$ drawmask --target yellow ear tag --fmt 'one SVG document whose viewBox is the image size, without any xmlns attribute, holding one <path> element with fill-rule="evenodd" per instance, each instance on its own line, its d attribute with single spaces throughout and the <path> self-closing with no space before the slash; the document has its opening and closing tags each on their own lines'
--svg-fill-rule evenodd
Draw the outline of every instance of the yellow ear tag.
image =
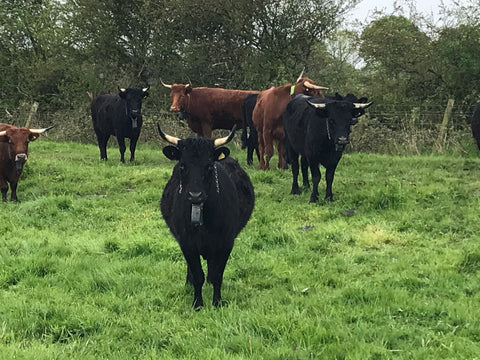
<svg viewBox="0 0 480 360">
<path fill-rule="evenodd" d="M 225 158 L 225 154 L 223 152 L 218 156 L 218 160 L 221 160 Z"/>
</svg>

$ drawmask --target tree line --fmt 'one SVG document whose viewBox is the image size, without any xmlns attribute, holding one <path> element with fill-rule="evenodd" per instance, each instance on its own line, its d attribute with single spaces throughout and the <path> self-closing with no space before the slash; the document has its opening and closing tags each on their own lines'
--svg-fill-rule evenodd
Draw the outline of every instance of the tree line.
<svg viewBox="0 0 480 360">
<path fill-rule="evenodd" d="M 455 3 L 448 9 L 443 9 L 441 24 L 433 24 L 415 10 L 415 0 L 404 0 L 402 9 L 392 14 L 378 13 L 365 23 L 346 27 L 352 10 L 361 1 L 269 0 L 227 0 L 220 2 L 212 0 L 108 0 L 100 2 L 92 0 L 1 0 L 0 5 L 0 120 L 26 103 L 39 102 L 39 112 L 69 112 L 84 108 L 88 100 L 86 92 L 116 92 L 117 87 L 138 87 L 151 86 L 151 100 L 144 105 L 168 110 L 169 97 L 160 82 L 190 83 L 194 86 L 206 86 L 243 89 L 261 89 L 294 81 L 302 70 L 319 84 L 330 88 L 329 92 L 352 93 L 375 100 L 375 109 L 407 104 L 413 107 L 445 105 L 450 98 L 455 99 L 455 106 L 466 112 L 478 101 L 480 92 L 480 37 L 479 12 L 474 1 L 462 5 Z"/>
</svg>

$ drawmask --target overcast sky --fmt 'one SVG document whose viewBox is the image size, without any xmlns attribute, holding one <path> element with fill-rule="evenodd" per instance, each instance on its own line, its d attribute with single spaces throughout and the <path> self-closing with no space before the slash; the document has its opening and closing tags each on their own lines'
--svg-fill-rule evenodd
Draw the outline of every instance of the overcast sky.
<svg viewBox="0 0 480 360">
<path fill-rule="evenodd" d="M 387 14 L 393 13 L 393 8 L 394 0 L 363 0 L 355 7 L 350 16 L 362 22 L 369 19 L 376 9 L 380 10 Z M 427 16 L 432 14 L 435 20 L 438 20 L 440 7 L 442 0 L 416 0 L 416 10 Z M 443 4 L 449 8 L 452 4 L 452 0 L 443 0 Z M 408 7 L 403 4 L 404 11 L 406 11 L 406 15 L 408 15 Z M 402 4 L 401 0 L 396 2 Z M 462 4 L 462 0 L 458 1 Z"/>
</svg>

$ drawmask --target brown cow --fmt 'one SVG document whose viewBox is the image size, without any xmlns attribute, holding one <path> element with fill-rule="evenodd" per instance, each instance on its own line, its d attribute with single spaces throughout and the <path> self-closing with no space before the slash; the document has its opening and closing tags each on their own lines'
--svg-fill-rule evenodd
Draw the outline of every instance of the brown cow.
<svg viewBox="0 0 480 360">
<path fill-rule="evenodd" d="M 213 129 L 222 129 L 231 130 L 235 124 L 239 128 L 243 128 L 242 113 L 241 105 L 244 98 L 248 95 L 254 93 L 259 93 L 259 91 L 201 87 L 192 87 L 188 84 L 176 84 L 168 85 L 162 82 L 164 86 L 171 89 L 170 95 L 172 99 L 171 111 L 180 112 L 180 119 L 186 118 L 188 126 L 197 134 L 211 139 Z"/>
<path fill-rule="evenodd" d="M 42 133 L 52 128 L 52 127 L 41 129 L 30 129 L 23 127 L 18 127 L 7 124 L 0 123 L 0 189 L 3 201 L 7 200 L 8 183 L 10 183 L 11 195 L 11 201 L 18 201 L 16 192 L 18 181 L 28 157 L 28 146 L 29 142 L 36 140 Z"/>
<path fill-rule="evenodd" d="M 328 89 L 317 85 L 310 79 L 300 75 L 295 85 L 288 84 L 281 86 L 268 89 L 261 92 L 258 96 L 256 104 L 253 113 L 253 122 L 258 134 L 259 156 L 260 156 L 259 169 L 264 170 L 269 169 L 269 163 L 274 151 L 274 141 L 277 141 L 278 163 L 279 168 L 286 169 L 287 165 L 284 158 L 284 131 L 282 118 L 282 114 L 288 103 L 291 99 L 291 95 L 303 94 L 313 96 L 323 97 L 320 91 Z"/>
</svg>

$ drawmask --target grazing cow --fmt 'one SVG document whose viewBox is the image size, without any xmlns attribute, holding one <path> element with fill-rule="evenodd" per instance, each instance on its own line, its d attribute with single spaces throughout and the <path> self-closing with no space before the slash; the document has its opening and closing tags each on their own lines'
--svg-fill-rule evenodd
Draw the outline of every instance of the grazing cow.
<svg viewBox="0 0 480 360">
<path fill-rule="evenodd" d="M 8 183 L 10 184 L 11 196 L 11 201 L 18 201 L 16 192 L 18 181 L 28 157 L 28 146 L 29 142 L 36 140 L 40 135 L 53 127 L 38 129 L 30 129 L 23 127 L 18 127 L 2 123 L 0 126 L 0 189 L 3 201 L 7 200 Z"/>
<path fill-rule="evenodd" d="M 149 95 L 147 91 L 149 87 L 141 89 L 134 88 L 120 89 L 118 94 L 100 94 L 93 98 L 91 105 L 91 112 L 93 127 L 97 137 L 101 160 L 107 160 L 107 153 L 106 149 L 108 140 L 111 135 L 115 136 L 118 142 L 120 153 L 120 161 L 124 163 L 124 154 L 126 149 L 125 142 L 125 138 L 130 138 L 130 161 L 134 160 L 136 146 L 140 133 L 142 125 L 142 116 L 141 112 L 142 100 Z"/>
<path fill-rule="evenodd" d="M 258 135 L 256 130 L 253 124 L 252 116 L 255 105 L 257 100 L 258 94 L 249 94 L 243 101 L 241 106 L 242 110 L 243 123 L 242 142 L 242 149 L 246 147 L 247 149 L 247 164 L 253 164 L 253 153 L 255 150 L 258 160 L 260 160 L 258 148 Z"/>
<path fill-rule="evenodd" d="M 312 175 L 312 189 L 310 201 L 312 204 L 318 200 L 318 186 L 321 176 L 319 168 L 319 163 L 325 167 L 326 188 L 325 199 L 333 202 L 332 185 L 335 170 L 346 146 L 349 142 L 349 137 L 351 126 L 357 123 L 357 117 L 361 116 L 372 103 L 366 103 L 367 98 L 357 99 L 352 93 L 344 97 L 337 95 L 333 97 L 328 97 L 324 99 L 299 95 L 288 103 L 283 115 L 286 137 L 286 144 L 287 158 L 291 164 L 293 178 L 291 194 L 299 194 L 300 192 L 297 181 L 299 168 L 298 161 L 299 155 L 306 158 Z M 302 172 L 304 183 L 308 183 L 308 176 L 306 168 L 302 163 Z"/>
<path fill-rule="evenodd" d="M 472 117 L 471 126 L 472 134 L 476 142 L 478 148 L 480 151 L 480 104 L 477 104 L 476 108 Z"/>
<path fill-rule="evenodd" d="M 201 136 L 211 138 L 213 129 L 224 129 L 229 130 L 235 125 L 239 128 L 243 127 L 241 104 L 244 98 L 248 95 L 254 93 L 259 91 L 223 89 L 223 88 L 192 87 L 188 84 L 176 84 L 168 85 L 162 82 L 163 85 L 171 90 L 170 95 L 172 99 L 171 111 L 180 112 L 180 119 L 186 119 L 187 123 L 191 130 Z"/>
<path fill-rule="evenodd" d="M 227 137 L 215 140 L 202 137 L 192 137 L 180 139 L 164 134 L 159 126 L 160 137 L 174 145 L 166 146 L 163 151 L 167 158 L 178 161 L 173 170 L 173 174 L 164 189 L 160 204 L 161 212 L 169 228 L 179 244 L 187 263 L 187 282 L 192 284 L 194 288 L 193 306 L 197 309 L 203 305 L 202 288 L 205 279 L 200 260 L 200 256 L 207 260 L 208 273 L 207 281 L 213 285 L 213 306 L 221 305 L 221 288 L 224 270 L 236 237 L 248 221 L 253 210 L 255 197 L 252 182 L 236 161 L 228 157 L 229 149 L 223 146 L 233 138 L 235 127 Z"/>
<path fill-rule="evenodd" d="M 284 159 L 284 131 L 282 117 L 283 111 L 290 100 L 292 95 L 303 94 L 323 97 L 319 90 L 329 89 L 314 84 L 311 79 L 300 76 L 294 86 L 288 84 L 283 86 L 275 87 L 262 91 L 259 95 L 253 113 L 253 122 L 258 134 L 259 160 L 259 169 L 264 170 L 269 169 L 270 160 L 274 152 L 274 141 L 277 141 L 278 163 L 278 167 L 282 169 L 286 169 L 287 165 Z"/>
</svg>

